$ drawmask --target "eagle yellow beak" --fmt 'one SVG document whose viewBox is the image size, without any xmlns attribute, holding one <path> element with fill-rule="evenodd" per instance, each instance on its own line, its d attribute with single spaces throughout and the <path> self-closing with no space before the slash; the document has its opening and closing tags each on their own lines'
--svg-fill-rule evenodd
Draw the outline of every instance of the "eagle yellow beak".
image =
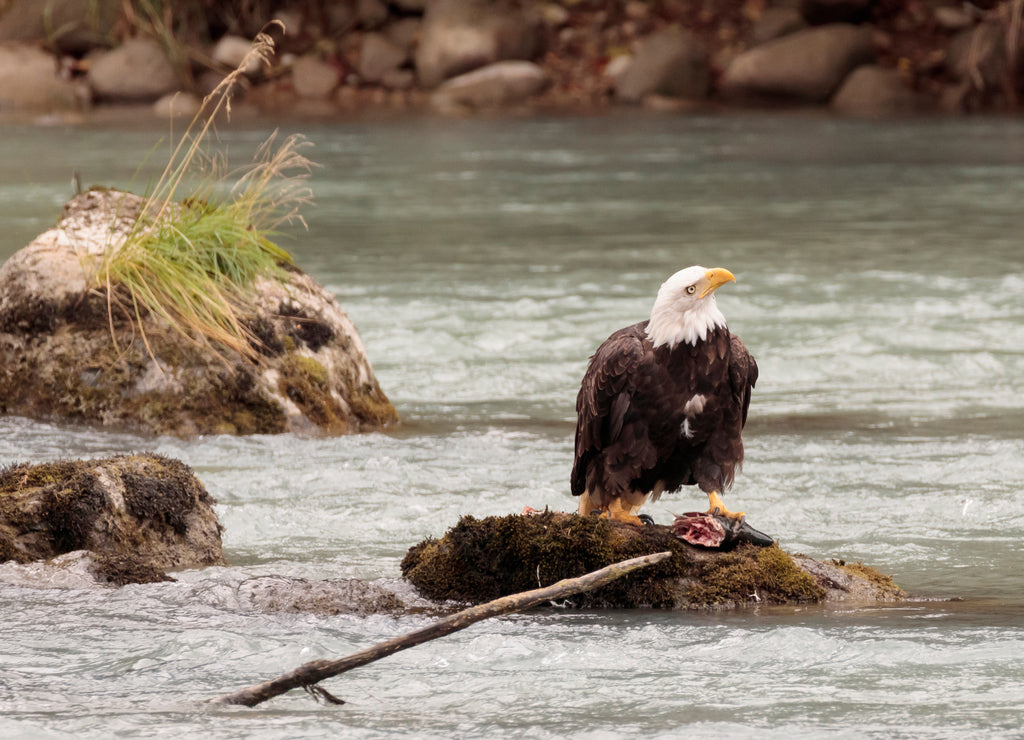
<svg viewBox="0 0 1024 740">
<path fill-rule="evenodd" d="M 728 282 L 735 282 L 735 277 L 728 269 L 722 268 L 714 268 L 706 270 L 705 275 L 706 285 L 700 294 L 698 298 L 704 298 L 722 285 Z"/>
</svg>

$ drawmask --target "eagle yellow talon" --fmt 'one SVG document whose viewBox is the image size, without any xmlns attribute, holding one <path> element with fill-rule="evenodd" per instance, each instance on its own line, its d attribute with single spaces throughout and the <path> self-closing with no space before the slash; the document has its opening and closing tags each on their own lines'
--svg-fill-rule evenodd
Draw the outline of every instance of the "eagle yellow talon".
<svg viewBox="0 0 1024 740">
<path fill-rule="evenodd" d="M 728 510 L 722 501 L 717 491 L 708 492 L 709 505 L 708 514 L 721 516 L 732 519 L 743 519 L 745 516 L 745 512 L 732 512 Z"/>
<path fill-rule="evenodd" d="M 622 510 L 602 509 L 596 509 L 590 512 L 591 516 L 597 516 L 601 518 L 619 521 L 640 526 L 644 526 L 643 520 L 639 517 Z"/>
</svg>

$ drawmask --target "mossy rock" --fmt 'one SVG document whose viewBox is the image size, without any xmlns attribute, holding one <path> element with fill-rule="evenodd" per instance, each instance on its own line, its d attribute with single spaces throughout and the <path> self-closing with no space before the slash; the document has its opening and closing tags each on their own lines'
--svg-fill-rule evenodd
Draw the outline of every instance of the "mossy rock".
<svg viewBox="0 0 1024 740">
<path fill-rule="evenodd" d="M 816 572 L 804 567 L 802 558 L 794 558 L 776 546 L 761 548 L 744 544 L 727 553 L 696 548 L 675 537 L 667 527 L 658 525 L 642 527 L 596 518 L 556 512 L 478 519 L 466 515 L 440 539 L 428 539 L 411 548 L 401 563 L 402 574 L 428 599 L 480 603 L 588 573 L 618 561 L 668 550 L 674 554 L 669 560 L 628 575 L 603 588 L 571 597 L 578 608 L 653 608 L 672 609 L 729 608 L 752 602 L 774 604 L 815 603 L 830 599 L 842 599 L 844 592 L 865 600 L 894 600 L 904 596 L 891 580 L 864 566 L 863 574 L 843 569 L 837 564 L 816 563 Z M 885 582 L 885 588 L 871 584 Z"/>
<path fill-rule="evenodd" d="M 93 460 L 60 461 L 36 465 L 18 464 L 0 469 L 0 561 L 11 560 L 22 563 L 49 559 L 71 551 L 86 550 L 93 552 L 97 575 L 112 584 L 166 580 L 165 569 L 223 564 L 221 527 L 212 508 L 214 501 L 189 467 L 179 461 L 154 454 L 136 454 Z"/>
<path fill-rule="evenodd" d="M 183 437 L 214 433 L 241 434 L 296 432 L 330 434 L 377 430 L 398 420 L 396 411 L 379 385 L 356 329 L 330 293 L 295 266 L 283 264 L 275 274 L 258 276 L 241 311 L 254 339 L 252 357 L 194 342 L 154 315 L 143 312 L 141 333 L 131 316 L 109 309 L 106 293 L 91 282 L 104 256 L 121 244 L 142 208 L 142 198 L 122 191 L 93 189 L 76 197 L 65 206 L 60 222 L 10 258 L 0 269 L 0 413 L 34 418 L 71 421 Z"/>
</svg>

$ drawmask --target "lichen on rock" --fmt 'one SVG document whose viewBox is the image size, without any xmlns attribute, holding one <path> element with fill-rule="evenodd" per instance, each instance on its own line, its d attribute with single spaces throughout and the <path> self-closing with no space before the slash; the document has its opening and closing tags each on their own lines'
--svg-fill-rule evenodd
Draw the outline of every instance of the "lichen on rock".
<svg viewBox="0 0 1024 740">
<path fill-rule="evenodd" d="M 253 358 L 192 341 L 154 314 L 141 309 L 141 319 L 111 308 L 104 285 L 97 285 L 96 275 L 104 255 L 121 244 L 143 208 L 143 198 L 116 190 L 93 189 L 76 197 L 65 206 L 60 222 L 10 258 L 0 269 L 0 413 L 119 427 L 147 433 L 183 436 L 217 433 L 238 434 L 296 432 L 333 434 L 378 429 L 397 420 L 397 413 L 378 384 L 357 331 L 330 293 L 298 268 L 285 263 L 272 275 L 258 275 L 242 308 L 243 320 L 254 338 Z"/>
<path fill-rule="evenodd" d="M 211 506 L 215 502 L 188 466 L 176 460 L 153 454 L 133 454 L 93 460 L 64 460 L 36 465 L 18 464 L 0 469 L 0 560 L 22 563 L 48 559 L 84 549 L 92 553 L 92 568 L 100 578 L 115 585 L 166 580 L 165 569 L 223 564 L 221 527 Z"/>
<path fill-rule="evenodd" d="M 639 527 L 610 520 L 555 512 L 476 519 L 466 515 L 440 539 L 428 539 L 411 548 L 401 563 L 402 575 L 429 599 L 478 603 L 580 576 L 618 561 L 667 550 L 673 553 L 672 559 L 628 575 L 603 588 L 573 597 L 572 602 L 579 608 L 651 608 L 674 609 L 732 608 L 749 603 L 785 604 L 821 602 L 849 597 L 867 601 L 899 600 L 905 595 L 890 579 L 863 565 L 862 572 L 787 554 L 776 545 L 761 548 L 746 543 L 727 553 L 694 547 L 675 537 L 668 527 L 656 525 Z"/>
</svg>

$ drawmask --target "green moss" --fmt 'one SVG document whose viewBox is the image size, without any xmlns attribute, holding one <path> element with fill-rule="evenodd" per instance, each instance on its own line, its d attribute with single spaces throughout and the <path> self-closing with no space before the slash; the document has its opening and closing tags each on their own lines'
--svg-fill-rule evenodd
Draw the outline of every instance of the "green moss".
<svg viewBox="0 0 1024 740">
<path fill-rule="evenodd" d="M 343 407 L 329 392 L 329 376 L 326 368 L 313 358 L 293 353 L 282 359 L 278 384 L 280 392 L 296 404 L 305 416 L 324 432 L 331 434 L 339 434 L 349 431 L 349 422 L 348 415 Z"/>
<path fill-rule="evenodd" d="M 687 599 L 695 604 L 711 605 L 752 601 L 766 601 L 770 603 L 793 602 L 819 602 L 825 597 L 825 592 L 809 574 L 799 568 L 788 555 L 775 545 L 765 548 L 745 545 L 732 552 L 706 561 L 697 576 L 696 582 L 687 590 Z"/>
<path fill-rule="evenodd" d="M 362 425 L 374 429 L 378 429 L 398 421 L 398 413 L 382 390 L 375 384 L 365 384 L 359 389 L 354 391 L 348 400 L 352 413 Z"/>
<path fill-rule="evenodd" d="M 329 375 L 326 367 L 314 358 L 293 353 L 288 357 L 283 365 L 284 371 L 303 376 L 308 379 L 310 383 L 321 388 L 326 388 L 329 380 Z"/>
<path fill-rule="evenodd" d="M 129 334 L 121 334 L 116 347 L 108 331 L 81 331 L 65 327 L 52 336 L 33 339 L 34 353 L 45 354 L 53 361 L 40 366 L 28 361 L 5 362 L 0 369 L 0 401 L 7 413 L 16 413 L 35 418 L 50 418 L 125 427 L 151 433 L 184 436 L 217 433 L 279 433 L 287 428 L 287 420 L 280 404 L 262 395 L 257 388 L 253 369 L 243 364 L 231 371 L 217 369 L 216 360 L 175 338 L 152 332 L 149 336 L 150 347 L 166 366 L 178 368 L 175 382 L 183 384 L 139 393 L 134 387 L 152 365 L 146 346 Z M 0 346 L 0 356 L 23 357 L 27 354 L 15 346 Z"/>
<path fill-rule="evenodd" d="M 7 494 L 28 488 L 36 488 L 64 480 L 71 476 L 77 468 L 77 463 L 70 461 L 57 461 L 38 465 L 22 464 L 16 464 L 0 469 L 0 494 Z"/>
<path fill-rule="evenodd" d="M 90 320 L 83 326 L 53 308 L 32 315 L 46 325 L 36 333 L 0 335 L 0 411 L 36 418 L 66 420 L 182 437 L 206 434 L 273 434 L 286 431 L 290 425 L 282 405 L 259 389 L 256 375 L 264 368 L 241 360 L 230 369 L 202 347 L 191 345 L 165 330 L 148 327 L 145 342 L 132 332 L 126 317 L 114 314 L 114 340 L 107 322 L 105 303 L 99 296 L 88 298 Z M 292 308 L 293 322 L 275 330 L 276 322 L 252 320 L 263 342 L 275 345 L 267 356 L 279 369 L 278 391 L 296 404 L 306 418 L 328 435 L 381 427 L 398 420 L 397 412 L 375 381 L 359 383 L 354 368 L 343 364 L 334 372 L 317 359 L 285 348 L 322 346 L 325 341 L 339 341 L 326 325 L 299 315 Z M 142 391 L 138 385 L 152 370 L 154 356 L 174 374 L 166 386 Z"/>
<path fill-rule="evenodd" d="M 878 588 L 881 593 L 892 598 L 905 598 L 905 593 L 895 582 L 892 576 L 886 575 L 876 569 L 859 562 L 848 564 L 843 561 L 832 560 L 834 564 L 856 577 L 863 578 Z"/>
<path fill-rule="evenodd" d="M 490 517 L 481 520 L 465 516 L 439 540 L 427 540 L 409 551 L 401 564 L 403 575 L 431 599 L 481 602 L 518 592 L 549 585 L 566 578 L 576 577 L 624 559 L 669 549 L 676 555 L 670 560 L 624 577 L 604 588 L 574 597 L 572 601 L 579 607 L 668 607 L 674 605 L 676 596 L 675 579 L 692 569 L 686 546 L 670 534 L 666 528 L 637 528 L 597 518 L 547 512 L 539 515 Z"/>
<path fill-rule="evenodd" d="M 601 589 L 571 598 L 575 605 L 582 608 L 690 608 L 740 604 L 756 600 L 771 603 L 821 601 L 826 592 L 785 553 L 776 546 L 761 549 L 747 544 L 731 552 L 708 551 L 691 546 L 673 536 L 667 526 L 636 527 L 603 519 L 547 511 L 541 515 L 476 518 L 465 516 L 440 539 L 428 539 L 409 550 L 401 565 L 404 576 L 426 596 L 436 600 L 454 600 L 478 603 L 584 574 L 625 559 L 668 550 L 674 557 L 630 574 Z"/>
</svg>

